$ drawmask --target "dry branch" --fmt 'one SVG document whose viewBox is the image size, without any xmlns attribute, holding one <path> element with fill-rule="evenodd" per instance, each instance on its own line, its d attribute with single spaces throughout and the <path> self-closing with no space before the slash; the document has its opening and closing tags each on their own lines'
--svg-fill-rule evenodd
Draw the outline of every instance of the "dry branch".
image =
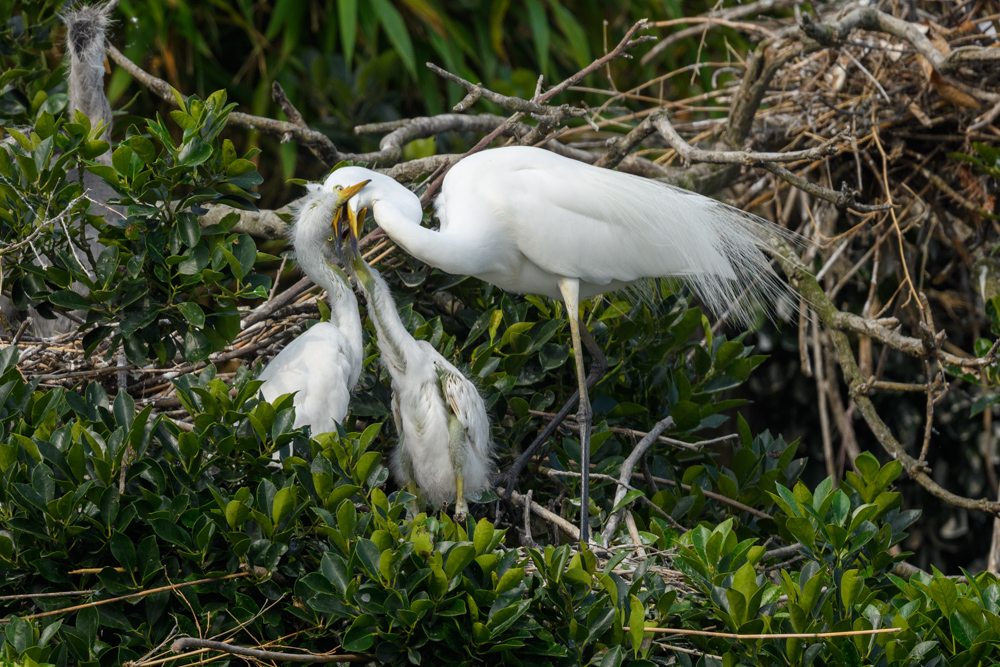
<svg viewBox="0 0 1000 667">
<path fill-rule="evenodd" d="M 376 657 L 369 654 L 305 654 L 281 652 L 257 649 L 233 645 L 228 643 L 187 637 L 175 640 L 171 645 L 171 652 L 178 653 L 190 649 L 197 649 L 212 650 L 253 659 L 308 664 L 321 664 L 351 662 L 372 662 Z"/>
</svg>

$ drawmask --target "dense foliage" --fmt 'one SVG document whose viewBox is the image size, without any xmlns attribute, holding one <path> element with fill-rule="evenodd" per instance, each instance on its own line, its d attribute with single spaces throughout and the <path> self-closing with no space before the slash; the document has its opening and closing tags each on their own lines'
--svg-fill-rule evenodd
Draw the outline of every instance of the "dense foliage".
<svg viewBox="0 0 1000 667">
<path fill-rule="evenodd" d="M 515 550 L 510 529 L 499 530 L 486 518 L 456 526 L 445 513 L 406 519 L 406 492 L 387 492 L 377 423 L 358 433 L 332 433 L 310 440 L 292 429 L 289 401 L 272 406 L 254 399 L 257 382 L 243 375 L 233 396 L 211 369 L 178 380 L 181 399 L 194 417 L 195 432 L 186 431 L 120 393 L 113 400 L 96 384 L 72 391 L 38 391 L 16 371 L 16 347 L 0 352 L 0 458 L 5 475 L 0 496 L 0 567 L 5 592 L 28 593 L 19 603 L 8 599 L 8 612 L 37 605 L 42 613 L 8 615 L 6 656 L 32 664 L 118 664 L 137 659 L 176 633 L 331 650 L 372 652 L 378 661 L 421 663 L 424 659 L 476 663 L 494 654 L 506 664 L 641 664 L 665 656 L 642 625 L 749 633 L 808 632 L 899 627 L 901 634 L 819 640 L 736 641 L 728 638 L 688 638 L 702 659 L 679 655 L 682 664 L 981 664 L 996 655 L 1000 586 L 987 574 L 959 583 L 942 575 L 895 576 L 889 548 L 901 540 L 917 512 L 903 510 L 890 486 L 901 470 L 866 455 L 838 490 L 828 478 L 812 492 L 795 479 L 802 466 L 789 445 L 764 435 L 752 440 L 744 424 L 732 469 L 710 462 L 678 467 L 667 454 L 656 457 L 661 474 L 679 475 L 675 484 L 632 510 L 653 551 L 671 549 L 683 581 L 657 557 L 635 560 L 626 549 L 609 559 L 565 545 Z M 773 532 L 804 545 L 803 558 L 770 565 L 764 542 Z M 293 440 L 310 452 L 277 470 L 266 466 L 271 451 Z M 31 597 L 40 593 L 74 590 L 97 603 L 60 614 L 74 599 Z M 714 488 L 746 503 L 768 519 L 708 499 L 701 490 Z M 695 527 L 680 536 L 673 530 L 679 520 Z"/>
<path fill-rule="evenodd" d="M 638 433 L 670 414 L 669 438 L 689 444 L 723 431 L 739 435 L 721 449 L 699 449 L 658 442 L 623 500 L 615 504 L 615 482 L 596 480 L 588 507 L 595 530 L 623 507 L 633 520 L 641 547 L 623 524 L 606 549 L 581 550 L 550 526 L 489 495 L 463 525 L 436 508 L 409 518 L 409 495 L 395 487 L 383 462 L 393 443 L 389 390 L 369 335 L 365 370 L 343 430 L 314 438 L 292 427 L 291 400 L 259 401 L 253 366 L 240 366 L 229 383 L 210 365 L 172 379 L 185 419 L 160 415 L 111 381 L 52 388 L 21 375 L 17 345 L 0 349 L 0 592 L 5 615 L 4 658 L 20 664 L 102 665 L 163 658 L 174 636 L 220 639 L 239 645 L 364 653 L 386 663 L 681 665 L 979 665 L 1000 661 L 1000 586 L 990 573 L 956 578 L 904 568 L 900 544 L 918 515 L 893 487 L 902 466 L 864 453 L 841 481 L 808 471 L 798 443 L 754 430 L 735 412 L 762 362 L 746 334 L 723 335 L 666 282 L 652 299 L 606 296 L 587 307 L 588 325 L 608 358 L 609 373 L 593 393 L 597 424 L 592 446 L 596 473 L 616 477 Z M 441 110 L 461 96 L 415 65 L 429 58 L 511 94 L 530 97 L 537 75 L 576 69 L 601 50 L 599 3 L 497 2 L 446 13 L 439 2 L 278 2 L 258 13 L 254 3 L 149 2 L 148 21 L 122 23 L 126 52 L 138 59 L 155 49 L 155 70 L 193 95 L 167 115 L 116 70 L 109 95 L 123 106 L 125 90 L 139 98 L 117 120 L 112 147 L 84 117 L 67 115 L 63 75 L 49 60 L 58 28 L 57 3 L 1 1 L 4 73 L 0 75 L 0 117 L 7 139 L 0 151 L 0 240 L 37 237 L 3 256 L 3 288 L 21 308 L 81 311 L 84 350 L 110 359 L 120 348 L 133 365 L 204 362 L 240 333 L 239 311 L 268 297 L 274 260 L 247 235 L 232 233 L 236 214 L 203 228 L 197 217 L 210 202 L 253 210 L 265 175 L 272 200 L 290 192 L 276 175 L 318 176 L 313 165 L 298 169 L 296 147 L 229 132 L 227 94 L 272 117 L 269 83 L 278 78 L 319 129 L 346 141 L 354 123 Z M 542 414 L 554 411 L 574 388 L 568 328 L 559 302 L 517 296 L 408 261 L 385 270 L 409 330 L 467 368 L 484 394 L 505 464 L 534 438 Z M 522 487 L 558 515 L 575 516 L 580 485 L 574 473 L 579 441 L 565 429 Z M 757 635 L 899 628 L 899 633 L 822 638 L 755 639 L 658 635 L 646 626 Z M 100 216 L 81 195 L 84 170 L 114 187 L 123 216 Z M 65 241 L 83 238 L 84 225 L 98 226 L 102 248 L 83 266 Z M 680 14 L 678 5 L 634 2 L 615 27 L 654 10 Z M 270 453 L 291 443 L 297 455 L 275 468 Z M 983 146 L 974 166 L 995 170 L 996 152 Z M 126 16 L 140 12 L 123 0 Z"/>
</svg>

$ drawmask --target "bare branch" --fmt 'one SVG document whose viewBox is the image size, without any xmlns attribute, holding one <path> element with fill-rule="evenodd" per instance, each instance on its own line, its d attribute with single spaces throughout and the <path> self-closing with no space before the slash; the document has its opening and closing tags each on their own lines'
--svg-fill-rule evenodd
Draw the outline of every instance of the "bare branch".
<svg viewBox="0 0 1000 667">
<path fill-rule="evenodd" d="M 631 478 L 633 472 L 648 449 L 657 441 L 657 437 L 665 430 L 674 425 L 674 419 L 669 416 L 656 423 L 646 436 L 636 444 L 633 450 L 621 465 L 618 486 L 614 497 L 613 506 L 617 506 L 624 499 L 627 488 L 627 480 Z M 608 518 L 602 534 L 602 538 L 605 545 L 609 544 L 618 525 L 621 521 L 626 508 L 622 507 Z"/>
<path fill-rule="evenodd" d="M 202 649 L 213 650 L 260 660 L 266 660 L 297 663 L 322 664 L 348 662 L 372 662 L 376 657 L 369 654 L 304 654 L 270 651 L 237 646 L 228 643 L 187 637 L 175 640 L 171 646 L 171 651 L 177 653 L 190 649 Z"/>
</svg>

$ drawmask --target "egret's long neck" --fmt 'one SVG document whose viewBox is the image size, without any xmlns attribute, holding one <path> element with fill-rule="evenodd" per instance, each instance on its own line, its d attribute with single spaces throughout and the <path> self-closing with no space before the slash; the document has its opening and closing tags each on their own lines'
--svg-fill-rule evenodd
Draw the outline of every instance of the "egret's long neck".
<svg viewBox="0 0 1000 667">
<path fill-rule="evenodd" d="M 392 375 L 395 372 L 403 373 L 406 369 L 406 348 L 416 345 L 416 341 L 405 328 L 400 317 L 388 286 L 378 273 L 367 264 L 360 256 L 356 255 L 350 263 L 350 270 L 356 277 L 367 298 L 369 315 L 375 325 L 379 346 L 383 360 Z"/>
<path fill-rule="evenodd" d="M 489 245 L 488 239 L 474 239 L 451 230 L 438 232 L 421 226 L 421 212 L 418 204 L 415 212 L 405 202 L 400 207 L 394 200 L 375 200 L 373 211 L 376 222 L 396 243 L 417 259 L 451 274 L 460 275 L 476 275 L 498 269 L 491 264 L 484 264 L 483 259 L 488 258 L 488 254 L 483 252 L 483 245 Z"/>
<path fill-rule="evenodd" d="M 440 233 L 421 226 L 422 212 L 418 202 L 414 208 L 409 200 L 398 203 L 389 199 L 379 199 L 374 202 L 372 213 L 377 223 L 393 240 L 410 254 L 424 262 L 438 267 L 436 255 L 439 247 Z"/>
<path fill-rule="evenodd" d="M 330 209 L 322 197 L 308 203 L 294 229 L 294 246 L 298 263 L 304 272 L 318 285 L 326 290 L 331 313 L 331 320 L 347 337 L 357 367 L 352 374 L 355 379 L 359 376 L 363 352 L 362 329 L 357 301 L 345 274 L 327 263 L 324 251 L 328 236 L 332 231 L 329 224 Z"/>
</svg>

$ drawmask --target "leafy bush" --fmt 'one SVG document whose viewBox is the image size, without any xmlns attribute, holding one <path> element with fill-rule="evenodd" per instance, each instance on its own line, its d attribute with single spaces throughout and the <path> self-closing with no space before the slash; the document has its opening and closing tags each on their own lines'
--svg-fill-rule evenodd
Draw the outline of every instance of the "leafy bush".
<svg viewBox="0 0 1000 667">
<path fill-rule="evenodd" d="M 903 578 L 891 573 L 904 554 L 889 554 L 917 513 L 898 509 L 899 495 L 889 489 L 900 468 L 865 455 L 838 490 L 828 478 L 813 491 L 794 479 L 802 468 L 791 447 L 765 435 L 752 440 L 744 426 L 731 471 L 706 458 L 697 466 L 656 462 L 691 485 L 662 490 L 652 498 L 659 510 L 633 510 L 655 555 L 636 561 L 633 548 L 620 549 L 612 558 L 565 544 L 518 550 L 512 535 L 484 518 L 457 525 L 447 515 L 406 517 L 408 493 L 387 489 L 378 422 L 359 433 L 331 433 L 312 439 L 291 428 L 293 410 L 287 397 L 273 406 L 255 398 L 258 382 L 242 373 L 232 394 L 210 368 L 175 381 L 183 403 L 194 417 L 194 432 L 136 407 L 126 393 L 112 399 L 95 383 L 77 392 L 38 389 L 18 374 L 16 347 L 0 351 L 0 465 L 5 473 L 0 493 L 0 571 L 4 593 L 28 596 L 7 604 L 8 620 L 4 649 L 8 659 L 51 664 L 110 664 L 134 660 L 175 634 L 233 638 L 233 642 L 274 641 L 315 650 L 371 651 L 379 662 L 418 664 L 428 659 L 470 664 L 492 659 L 519 664 L 648 664 L 663 654 L 644 627 L 717 628 L 736 633 L 812 632 L 899 627 L 902 633 L 848 638 L 738 641 L 725 637 L 685 639 L 703 665 L 720 664 L 983 664 L 996 648 L 998 584 L 988 573 L 960 583 L 936 573 Z M 764 542 L 773 531 L 803 545 L 802 558 L 767 567 Z M 705 497 L 702 487 L 738 497 L 766 519 Z M 287 459 L 280 470 L 268 467 L 270 452 L 289 443 L 306 456 Z M 79 598 L 31 598 L 41 593 L 80 590 Z M 679 518 L 694 526 L 679 536 L 671 529 Z M 84 600 L 92 602 L 65 613 L 57 611 Z M 695 664 L 686 653 L 677 655 L 682 664 Z"/>
<path fill-rule="evenodd" d="M 219 138 L 232 108 L 222 90 L 203 102 L 192 96 L 170 115 L 183 132 L 181 141 L 175 141 L 165 120 L 147 121 L 144 134 L 133 125 L 112 154 L 110 166 L 93 161 L 111 148 L 97 137 L 103 129 L 93 128 L 82 113 L 69 123 L 42 109 L 29 136 L 9 127 L 16 142 L 0 152 L 0 195 L 11 206 L 0 214 L 0 230 L 5 238 L 26 238 L 39 227 L 51 223 L 22 254 L 25 259 L 7 270 L 14 302 L 19 308 L 48 305 L 86 311 L 86 324 L 96 324 L 83 339 L 87 355 L 112 332 L 111 351 L 123 345 L 129 360 L 141 367 L 149 357 L 164 363 L 180 352 L 188 361 L 199 361 L 230 343 L 240 330 L 236 306 L 241 300 L 267 297 L 271 279 L 251 272 L 259 253 L 250 235 L 229 233 L 239 216 L 231 213 L 218 224 L 202 228 L 198 216 L 202 204 L 213 202 L 254 210 L 252 188 L 262 182 L 251 159 L 256 150 L 239 159 L 230 141 Z M 93 215 L 73 166 L 78 160 L 114 188 L 122 214 Z M 91 247 L 82 233 L 86 224 L 100 228 L 99 246 Z M 69 287 L 81 283 L 88 291 L 81 295 Z M 65 219 L 79 222 L 72 233 Z"/>
</svg>

